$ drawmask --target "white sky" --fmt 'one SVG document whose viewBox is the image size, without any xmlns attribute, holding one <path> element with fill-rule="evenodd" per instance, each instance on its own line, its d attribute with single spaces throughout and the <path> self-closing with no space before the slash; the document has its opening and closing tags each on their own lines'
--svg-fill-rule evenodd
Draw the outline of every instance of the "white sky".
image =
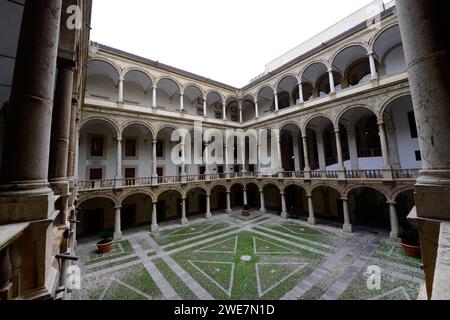
<svg viewBox="0 0 450 320">
<path fill-rule="evenodd" d="M 113 47 L 238 87 L 246 85 L 250 79 L 262 73 L 266 64 L 308 39 L 324 30 L 373 0 L 366 0 L 190 0 L 94 0 L 91 39 L 106 45 Z"/>
</svg>

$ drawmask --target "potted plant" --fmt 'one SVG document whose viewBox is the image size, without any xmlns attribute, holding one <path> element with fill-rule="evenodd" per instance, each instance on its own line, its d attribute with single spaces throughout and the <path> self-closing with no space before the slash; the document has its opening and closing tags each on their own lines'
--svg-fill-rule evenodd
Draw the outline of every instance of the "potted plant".
<svg viewBox="0 0 450 320">
<path fill-rule="evenodd" d="M 250 216 L 250 207 L 247 205 L 246 204 L 242 210 L 242 215 L 248 217 L 246 216 Z"/>
<path fill-rule="evenodd" d="M 105 231 L 100 234 L 100 238 L 103 239 L 98 242 L 97 243 L 98 253 L 102 254 L 110 252 L 112 248 L 113 238 L 113 233 L 109 231 Z"/>
<path fill-rule="evenodd" d="M 421 251 L 419 235 L 417 231 L 411 228 L 410 229 L 406 229 L 400 232 L 399 236 L 401 240 L 401 244 L 406 255 L 410 256 L 411 257 L 421 257 Z"/>
</svg>

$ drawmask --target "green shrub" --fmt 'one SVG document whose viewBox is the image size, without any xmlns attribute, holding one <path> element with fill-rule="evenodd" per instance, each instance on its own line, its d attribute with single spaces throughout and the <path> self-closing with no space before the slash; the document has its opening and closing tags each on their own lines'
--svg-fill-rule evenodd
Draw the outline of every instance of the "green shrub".
<svg viewBox="0 0 450 320">
<path fill-rule="evenodd" d="M 406 229 L 401 231 L 399 235 L 399 236 L 403 243 L 408 245 L 415 246 L 419 246 L 420 244 L 420 242 L 419 233 L 415 230 L 411 228 L 412 229 Z"/>
</svg>

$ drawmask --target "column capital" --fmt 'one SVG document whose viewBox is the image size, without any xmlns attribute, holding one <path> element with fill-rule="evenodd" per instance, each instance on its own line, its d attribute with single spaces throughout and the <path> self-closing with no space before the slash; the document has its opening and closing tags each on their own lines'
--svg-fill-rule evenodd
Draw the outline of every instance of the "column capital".
<svg viewBox="0 0 450 320">
<path fill-rule="evenodd" d="M 152 142 L 153 144 L 157 144 L 158 140 L 156 139 L 152 139 Z"/>
<path fill-rule="evenodd" d="M 374 55 L 374 51 L 370 51 L 366 54 L 369 56 L 373 56 Z"/>
<path fill-rule="evenodd" d="M 346 197 L 342 197 L 341 199 L 340 197 L 340 200 L 344 201 L 348 201 L 350 200 Z"/>
<path fill-rule="evenodd" d="M 377 125 L 380 126 L 385 124 L 384 119 L 377 119 Z"/>
<path fill-rule="evenodd" d="M 116 207 L 115 205 L 115 210 L 119 210 L 123 207 L 119 205 L 118 205 Z"/>
<path fill-rule="evenodd" d="M 391 205 L 395 205 L 398 203 L 392 200 L 388 200 L 387 202 L 386 200 L 386 204 Z"/>
</svg>

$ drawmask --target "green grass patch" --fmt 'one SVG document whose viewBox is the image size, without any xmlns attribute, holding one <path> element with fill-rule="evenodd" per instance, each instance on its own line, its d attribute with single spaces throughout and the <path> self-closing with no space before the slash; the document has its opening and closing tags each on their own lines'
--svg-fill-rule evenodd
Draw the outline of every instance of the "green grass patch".
<svg viewBox="0 0 450 320">
<path fill-rule="evenodd" d="M 139 260 L 139 258 L 135 256 L 136 257 L 131 257 L 123 260 L 107 264 L 100 266 L 87 269 L 87 274 L 91 273 L 105 269 L 106 269 L 121 265 L 131 262 Z"/>
<path fill-rule="evenodd" d="M 382 242 L 373 256 L 377 258 L 405 265 L 417 268 L 420 268 L 422 261 L 420 258 L 416 258 L 407 256 L 404 252 L 402 247 L 400 243 L 390 240 L 386 240 Z"/>
</svg>

